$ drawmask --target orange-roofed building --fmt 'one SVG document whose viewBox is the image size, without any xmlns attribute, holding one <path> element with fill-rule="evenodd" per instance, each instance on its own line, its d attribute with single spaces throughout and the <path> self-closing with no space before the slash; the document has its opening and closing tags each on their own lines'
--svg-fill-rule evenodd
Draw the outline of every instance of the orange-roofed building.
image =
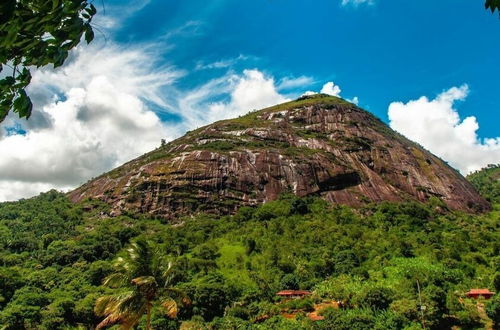
<svg viewBox="0 0 500 330">
<path fill-rule="evenodd" d="M 490 292 L 489 289 L 470 289 L 466 294 L 467 297 L 478 299 L 478 298 L 482 297 L 486 299 L 490 299 L 495 293 L 494 292 Z"/>
<path fill-rule="evenodd" d="M 283 290 L 277 293 L 277 295 L 281 297 L 290 298 L 301 298 L 303 297 L 311 294 L 311 292 L 306 290 Z"/>
</svg>

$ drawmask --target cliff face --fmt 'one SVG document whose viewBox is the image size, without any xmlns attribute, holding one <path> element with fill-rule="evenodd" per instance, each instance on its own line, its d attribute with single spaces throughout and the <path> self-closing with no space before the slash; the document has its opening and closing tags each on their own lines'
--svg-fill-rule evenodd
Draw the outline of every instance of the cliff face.
<svg viewBox="0 0 500 330">
<path fill-rule="evenodd" d="M 475 212 L 489 209 L 489 205 L 461 175 L 432 154 L 393 131 L 375 117 L 354 105 L 334 97 L 317 95 L 258 111 L 236 119 L 221 121 L 188 133 L 183 137 L 138 158 L 96 179 L 69 193 L 71 200 L 78 201 L 88 198 L 97 198 L 112 205 L 113 214 L 119 214 L 124 210 L 139 211 L 169 218 L 201 211 L 222 214 L 231 212 L 243 205 L 253 205 L 276 199 L 281 193 L 290 192 L 299 196 L 318 195 L 331 202 L 356 206 L 369 202 L 414 200 L 425 201 L 432 196 L 440 198 L 452 209 Z"/>
</svg>

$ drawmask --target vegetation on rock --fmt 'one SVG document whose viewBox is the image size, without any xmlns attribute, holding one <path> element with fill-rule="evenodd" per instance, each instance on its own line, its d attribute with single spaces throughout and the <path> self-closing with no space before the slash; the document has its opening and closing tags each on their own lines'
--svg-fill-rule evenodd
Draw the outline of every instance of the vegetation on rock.
<svg viewBox="0 0 500 330">
<path fill-rule="evenodd" d="M 487 167 L 479 171 L 477 171 L 467 176 L 467 178 L 481 194 L 483 196 L 489 201 L 496 204 L 500 203 L 500 164 L 492 164 Z"/>
<path fill-rule="evenodd" d="M 300 197 L 319 196 L 332 203 L 358 206 L 371 202 L 414 200 L 424 202 L 435 196 L 441 198 L 449 208 L 470 212 L 489 211 L 490 206 L 461 175 L 437 157 L 411 141 L 398 134 L 370 113 L 340 98 L 318 94 L 250 113 L 241 117 L 217 122 L 188 133 L 184 136 L 92 180 L 69 194 L 71 200 L 77 202 L 90 198 L 98 199 L 111 205 L 115 215 L 134 210 L 175 221 L 178 217 L 198 213 L 211 213 L 217 215 L 233 214 L 240 206 L 255 206 L 267 201 L 276 199 L 281 194 L 290 192 Z"/>
</svg>

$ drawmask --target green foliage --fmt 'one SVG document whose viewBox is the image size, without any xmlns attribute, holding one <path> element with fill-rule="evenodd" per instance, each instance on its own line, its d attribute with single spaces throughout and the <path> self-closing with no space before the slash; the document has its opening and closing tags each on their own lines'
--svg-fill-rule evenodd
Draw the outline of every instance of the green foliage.
<svg viewBox="0 0 500 330">
<path fill-rule="evenodd" d="M 289 290 L 298 290 L 300 286 L 300 280 L 296 274 L 285 274 L 281 279 L 280 284 L 282 289 Z"/>
<path fill-rule="evenodd" d="M 496 294 L 492 299 L 487 302 L 486 309 L 487 314 L 489 317 L 494 323 L 497 328 L 500 327 L 500 295 Z"/>
<path fill-rule="evenodd" d="M 304 298 L 306 299 L 293 299 L 281 304 L 280 307 L 285 310 L 290 311 L 296 311 L 300 310 L 305 311 L 313 311 L 314 309 L 314 302 L 310 299 Z"/>
<path fill-rule="evenodd" d="M 367 290 L 364 294 L 363 301 L 362 303 L 371 308 L 379 310 L 384 310 L 388 308 L 393 299 L 394 291 L 388 288 L 384 287 L 375 287 Z"/>
<path fill-rule="evenodd" d="M 88 44 L 94 39 L 94 33 L 90 23 L 97 11 L 91 1 L 83 0 L 55 0 L 51 1 L 37 0 L 3 0 L 0 4 L 0 72 L 6 67 L 10 68 L 12 73 L 0 80 L 0 123 L 4 120 L 11 109 L 18 114 L 20 118 L 29 118 L 32 110 L 32 103 L 25 91 L 31 80 L 31 75 L 28 67 L 32 66 L 39 67 L 51 64 L 55 67 L 61 66 L 68 56 L 70 50 L 80 43 L 83 35 Z"/>
<path fill-rule="evenodd" d="M 160 260 L 176 261 L 171 273 L 179 287 L 191 298 L 192 304 L 180 310 L 175 321 L 165 315 L 163 306 L 151 307 L 153 328 L 176 329 L 184 322 L 202 328 L 284 329 L 365 329 L 420 329 L 423 320 L 428 328 L 480 327 L 486 322 L 478 312 L 474 301 L 464 298 L 464 293 L 473 287 L 488 287 L 497 291 L 499 252 L 498 210 L 476 216 L 446 211 L 434 212 L 439 201 L 430 201 L 428 205 L 413 203 L 381 203 L 360 209 L 331 205 L 318 198 L 299 198 L 289 195 L 255 208 L 243 207 L 235 215 L 216 218 L 204 214 L 182 219 L 174 226 L 142 215 L 108 218 L 106 205 L 90 200 L 74 205 L 62 194 L 53 191 L 28 200 L 0 204 L 0 326 L 9 329 L 48 329 L 93 328 L 102 321 L 92 310 L 98 299 L 132 292 L 140 287 L 130 282 L 139 277 L 142 284 L 155 283 L 136 273 L 115 288 L 102 285 L 102 280 L 117 272 L 113 260 L 126 259 L 129 253 L 124 248 L 131 242 L 149 241 L 144 258 L 147 272 L 162 264 Z M 325 321 L 310 322 L 305 314 L 317 302 L 341 301 L 342 309 L 325 311 Z M 294 288 L 313 290 L 313 298 L 296 300 L 283 304 L 276 296 L 276 291 Z M 498 315 L 497 298 L 486 302 L 486 311 L 492 320 Z M 279 315 L 285 311 L 301 311 L 294 321 Z M 138 328 L 145 327 L 146 317 L 138 318 Z"/>
<path fill-rule="evenodd" d="M 192 287 L 186 287 L 186 291 L 187 291 L 192 300 L 192 310 L 194 314 L 202 316 L 205 320 L 210 321 L 215 317 L 222 316 L 227 305 L 228 301 L 231 301 L 233 290 L 227 283 L 224 277 L 219 272 L 212 272 L 195 280 Z"/>
<path fill-rule="evenodd" d="M 500 203 L 500 164 L 494 165 L 492 164 L 487 167 L 473 173 L 467 176 L 467 178 L 474 186 L 479 192 L 485 198 L 492 203 Z"/>
<path fill-rule="evenodd" d="M 500 0 L 486 0 L 485 3 L 485 8 L 490 10 L 493 14 L 496 11 L 500 11 Z"/>
<path fill-rule="evenodd" d="M 119 323 L 124 327 L 133 327 L 139 322 L 143 315 L 147 314 L 146 328 L 150 330 L 151 322 L 151 316 L 153 304 L 164 309 L 164 313 L 171 318 L 176 318 L 180 305 L 188 304 L 189 300 L 182 290 L 174 288 L 177 279 L 173 263 L 165 259 L 164 255 L 159 253 L 151 244 L 144 240 L 139 239 L 127 249 L 125 254 L 117 258 L 113 266 L 115 272 L 106 277 L 104 284 L 113 288 L 118 288 L 117 292 L 111 295 L 102 296 L 96 300 L 95 311 L 97 315 L 106 317 L 99 323 L 98 328 Z"/>
<path fill-rule="evenodd" d="M 319 329 L 330 329 L 349 330 L 353 329 L 360 330 L 367 330 L 375 328 L 375 317 L 372 311 L 367 309 L 354 309 L 345 311 L 339 310 L 330 310 L 324 314 L 325 320 L 320 323 Z"/>
</svg>

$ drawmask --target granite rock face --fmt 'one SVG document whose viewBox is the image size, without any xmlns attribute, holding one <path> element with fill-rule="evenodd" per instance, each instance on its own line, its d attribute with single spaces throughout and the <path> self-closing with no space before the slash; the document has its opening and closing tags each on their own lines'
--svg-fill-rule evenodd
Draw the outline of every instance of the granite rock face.
<svg viewBox="0 0 500 330">
<path fill-rule="evenodd" d="M 244 205 L 254 205 L 276 199 L 281 193 L 292 193 L 299 196 L 318 195 L 329 202 L 357 206 L 370 202 L 415 200 L 424 202 L 433 196 L 442 200 L 449 208 L 469 212 L 479 212 L 487 210 L 491 207 L 460 174 L 434 155 L 395 132 L 371 114 L 339 98 L 317 95 L 254 112 L 239 118 L 217 122 L 194 131 L 93 180 L 68 194 L 74 202 L 89 198 L 99 199 L 111 205 L 115 216 L 126 211 L 148 213 L 169 219 L 199 212 L 227 214 Z"/>
</svg>

